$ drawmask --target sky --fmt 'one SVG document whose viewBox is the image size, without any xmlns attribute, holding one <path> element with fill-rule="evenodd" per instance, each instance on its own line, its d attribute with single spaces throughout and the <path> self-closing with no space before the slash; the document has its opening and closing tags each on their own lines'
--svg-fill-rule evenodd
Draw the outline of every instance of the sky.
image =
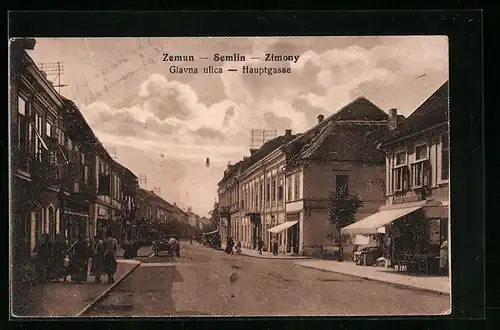
<svg viewBox="0 0 500 330">
<path fill-rule="evenodd" d="M 448 79 L 448 39 L 444 36 L 385 36 L 381 37 L 329 37 L 125 38 L 38 38 L 35 49 L 29 52 L 36 63 L 62 62 L 61 93 L 75 102 L 100 141 L 116 155 L 118 161 L 140 177 L 146 177 L 146 189 L 159 188 L 163 198 L 184 208 L 189 206 L 201 216 L 207 216 L 217 197 L 217 185 L 229 163 L 233 164 L 249 154 L 251 129 L 271 129 L 282 135 L 287 128 L 298 134 L 314 125 L 319 114 L 330 115 L 359 96 L 364 96 L 386 112 L 391 108 L 398 108 L 398 114 L 409 115 Z M 290 74 L 263 75 L 243 74 L 241 70 L 245 64 L 251 67 L 290 68 Z M 280 55 L 299 55 L 298 61 L 264 62 L 265 53 Z M 163 53 L 174 55 L 193 55 L 196 62 L 163 62 Z M 215 62 L 213 54 L 246 56 L 244 62 Z M 198 73 L 171 73 L 170 66 L 198 68 Z M 222 73 L 203 73 L 202 68 L 211 66 L 223 69 Z M 228 68 L 239 70 L 229 73 Z M 205 166 L 208 157 L 211 165 Z"/>
</svg>

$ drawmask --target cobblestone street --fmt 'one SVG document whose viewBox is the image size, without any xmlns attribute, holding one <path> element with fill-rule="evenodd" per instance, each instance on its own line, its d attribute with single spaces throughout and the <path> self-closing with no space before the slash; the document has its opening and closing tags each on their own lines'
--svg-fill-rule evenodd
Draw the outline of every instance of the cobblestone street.
<svg viewBox="0 0 500 330">
<path fill-rule="evenodd" d="M 107 297 L 89 311 L 86 315 L 95 316 L 157 316 L 210 315 L 355 315 L 405 315 L 444 314 L 450 307 L 449 296 L 396 288 L 388 284 L 371 281 L 365 279 L 300 267 L 294 264 L 292 260 L 279 260 L 259 259 L 246 256 L 229 256 L 220 251 L 215 251 L 199 245 L 182 244 L 181 258 L 173 258 L 166 256 L 139 258 L 142 263 L 135 271 L 109 293 Z M 235 273 L 236 281 L 230 282 L 230 276 Z"/>
</svg>

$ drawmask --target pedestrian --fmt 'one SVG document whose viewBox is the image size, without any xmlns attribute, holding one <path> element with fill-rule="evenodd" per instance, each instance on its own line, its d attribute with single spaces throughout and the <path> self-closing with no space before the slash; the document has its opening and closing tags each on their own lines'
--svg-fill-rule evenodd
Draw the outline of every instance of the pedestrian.
<svg viewBox="0 0 500 330">
<path fill-rule="evenodd" d="M 278 254 L 278 239 L 277 241 L 276 237 L 273 237 L 272 241 L 273 255 L 277 256 Z"/>
<path fill-rule="evenodd" d="M 241 251 L 242 245 L 240 240 L 239 239 L 236 245 L 236 247 L 237 255 L 241 255 Z"/>
<path fill-rule="evenodd" d="M 442 239 L 443 241 L 440 248 L 439 264 L 440 272 L 444 274 L 447 274 L 448 260 L 448 241 L 443 237 Z"/>
<path fill-rule="evenodd" d="M 103 259 L 104 263 L 104 268 L 106 273 L 108 277 L 108 283 L 114 283 L 115 281 L 114 276 L 116 272 L 117 268 L 116 253 L 118 249 L 118 244 L 117 240 L 113 236 L 113 232 L 109 229 L 106 233 L 106 237 L 103 241 L 103 245 L 104 255 Z"/>
<path fill-rule="evenodd" d="M 234 255 L 234 249 L 235 243 L 232 237 L 230 239 L 230 254 L 233 255 Z"/>
<path fill-rule="evenodd" d="M 92 261 L 91 268 L 91 275 L 95 275 L 95 283 L 101 283 L 101 276 L 104 271 L 104 249 L 103 245 L 102 234 L 100 234 L 95 237 L 94 241 Z"/>
<path fill-rule="evenodd" d="M 58 282 L 61 279 L 66 280 L 67 272 L 65 265 L 65 261 L 68 251 L 68 245 L 65 238 L 63 234 L 60 233 L 56 235 L 56 240 L 53 247 L 53 253 L 55 272 L 55 277 Z"/>
<path fill-rule="evenodd" d="M 51 278 L 53 274 L 54 270 L 53 263 L 53 243 L 51 239 L 49 234 L 45 233 L 42 236 L 41 242 L 35 247 L 35 251 L 37 255 L 40 267 L 41 275 L 41 280 L 44 281 Z"/>
<path fill-rule="evenodd" d="M 89 246 L 84 234 L 80 234 L 77 241 L 70 247 L 69 251 L 70 255 L 69 273 L 71 277 L 71 282 L 81 283 L 87 281 L 88 260 L 92 254 L 91 249 Z"/>
<path fill-rule="evenodd" d="M 264 244 L 264 240 L 263 242 L 262 238 L 259 237 L 257 244 L 258 246 L 259 255 L 262 255 L 262 251 Z"/>
</svg>

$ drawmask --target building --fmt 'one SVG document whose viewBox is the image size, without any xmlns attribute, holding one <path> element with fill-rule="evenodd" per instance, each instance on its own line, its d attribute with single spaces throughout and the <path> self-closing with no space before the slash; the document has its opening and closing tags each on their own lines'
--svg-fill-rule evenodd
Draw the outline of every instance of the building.
<svg viewBox="0 0 500 330">
<path fill-rule="evenodd" d="M 15 39 L 10 42 L 10 149 L 11 160 L 10 167 L 11 213 L 11 229 L 13 246 L 11 248 L 14 266 L 31 257 L 36 244 L 40 240 L 43 233 L 47 233 L 53 237 L 60 231 L 61 211 L 59 200 L 65 193 L 64 189 L 60 189 L 63 179 L 58 165 L 66 161 L 62 158 L 55 155 L 61 155 L 58 132 L 63 110 L 63 100 L 26 52 L 26 49 L 34 49 L 35 39 Z"/>
<path fill-rule="evenodd" d="M 223 242 L 228 235 L 242 242 L 242 246 L 246 248 L 255 248 L 259 237 L 263 239 L 267 250 L 270 243 L 270 235 L 265 231 L 278 223 L 278 218 L 285 219 L 284 180 L 284 174 L 282 170 L 285 164 L 285 156 L 281 148 L 288 142 L 292 141 L 296 136 L 292 134 L 291 130 L 286 130 L 284 134 L 266 142 L 258 150 L 250 150 L 250 155 L 234 165 L 228 167 L 223 178 L 219 183 L 219 203 L 218 208 L 220 220 L 220 228 L 227 228 L 227 231 L 221 230 L 221 237 Z"/>
<path fill-rule="evenodd" d="M 176 218 L 174 214 L 174 206 L 164 199 L 153 192 L 145 189 L 139 188 L 137 194 L 138 202 L 136 212 L 136 217 L 144 219 L 148 222 L 155 224 L 165 224 L 170 221 L 172 221 Z"/>
<path fill-rule="evenodd" d="M 385 152 L 386 168 L 386 202 L 377 213 L 343 229 L 343 232 L 369 235 L 382 232 L 391 238 L 386 255 L 394 260 L 399 252 L 403 250 L 418 252 L 436 252 L 444 241 L 448 240 L 449 226 L 449 166 L 448 82 L 446 82 L 407 118 L 390 132 L 382 141 L 380 148 Z"/>
<path fill-rule="evenodd" d="M 11 160 L 11 186 L 12 202 L 11 206 L 13 241 L 16 245 L 13 249 L 16 253 L 16 259 L 30 259 L 35 247 L 45 232 L 54 240 L 56 234 L 63 233 L 71 244 L 81 233 L 87 237 L 96 235 L 100 229 L 112 228 L 117 239 L 121 242 L 125 238 L 122 224 L 132 210 L 129 206 L 133 188 L 124 195 L 124 180 L 134 185 L 134 175 L 111 158 L 109 154 L 96 137 L 76 105 L 71 101 L 59 95 L 45 75 L 36 65 L 27 53 L 25 49 L 34 49 L 35 39 L 17 39 L 11 42 L 10 94 Z"/>
<path fill-rule="evenodd" d="M 318 123 L 312 128 L 289 143 L 285 148 L 287 164 L 285 169 L 286 177 L 286 226 L 291 226 L 289 235 L 283 235 L 281 244 L 285 244 L 286 251 L 295 250 L 304 255 L 315 255 L 320 253 L 320 246 L 332 245 L 332 239 L 338 242 L 340 234 L 333 229 L 329 220 L 328 204 L 330 194 L 341 189 L 347 189 L 358 194 L 364 205 L 356 214 L 357 221 L 376 212 L 384 202 L 385 159 L 383 153 L 377 149 L 378 141 L 389 132 L 389 115 L 364 97 L 359 97 L 326 119 L 322 115 L 318 115 Z M 396 114 L 393 120 L 397 120 Z"/>
<path fill-rule="evenodd" d="M 136 237 L 137 231 L 137 217 L 136 213 L 137 209 L 137 193 L 139 189 L 138 177 L 132 172 L 128 169 L 118 163 L 121 174 L 123 185 L 122 184 L 123 194 L 123 211 L 124 215 L 123 219 L 124 237 L 125 240 L 131 240 Z"/>
<path fill-rule="evenodd" d="M 359 219 L 376 212 L 384 202 L 385 161 L 383 152 L 377 150 L 377 142 L 388 133 L 391 121 L 400 122 L 402 117 L 396 115 L 392 120 L 386 113 L 364 97 L 359 97 L 326 119 L 322 115 L 318 115 L 318 123 L 303 134 L 292 134 L 291 130 L 286 130 L 285 134 L 267 142 L 259 150 L 251 150 L 251 155 L 234 165 L 229 166 L 219 184 L 219 214 L 222 224 L 219 228 L 225 228 L 223 219 L 227 219 L 227 234 L 241 240 L 244 247 L 255 248 L 259 236 L 264 240 L 264 249 L 271 249 L 271 239 L 277 237 L 282 253 L 297 253 L 307 255 L 319 253 L 321 245 L 332 245 L 332 236 L 339 238 L 339 233 L 335 233 L 328 220 L 328 198 L 332 190 L 343 188 L 348 188 L 358 193 L 365 204 L 356 217 Z"/>
<path fill-rule="evenodd" d="M 186 212 L 188 216 L 188 224 L 192 227 L 197 227 L 201 217 L 193 212 L 192 211 L 191 207 L 188 207 Z"/>
</svg>

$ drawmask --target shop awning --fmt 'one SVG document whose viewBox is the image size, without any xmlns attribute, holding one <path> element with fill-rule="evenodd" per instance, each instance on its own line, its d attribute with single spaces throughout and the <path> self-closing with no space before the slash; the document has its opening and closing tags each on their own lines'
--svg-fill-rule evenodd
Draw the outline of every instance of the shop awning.
<svg viewBox="0 0 500 330">
<path fill-rule="evenodd" d="M 283 231 L 289 228 L 298 223 L 298 221 L 286 221 L 286 222 L 271 228 L 266 231 L 273 233 L 278 233 Z"/>
<path fill-rule="evenodd" d="M 419 206 L 394 209 L 389 209 L 380 211 L 352 224 L 341 229 L 342 234 L 375 234 L 379 232 L 379 228 L 393 221 L 402 217 L 423 207 L 423 205 Z"/>
<path fill-rule="evenodd" d="M 370 238 L 368 236 L 360 235 L 359 234 L 355 236 L 355 241 L 354 239 L 353 245 L 368 245 L 370 241 Z"/>
</svg>

